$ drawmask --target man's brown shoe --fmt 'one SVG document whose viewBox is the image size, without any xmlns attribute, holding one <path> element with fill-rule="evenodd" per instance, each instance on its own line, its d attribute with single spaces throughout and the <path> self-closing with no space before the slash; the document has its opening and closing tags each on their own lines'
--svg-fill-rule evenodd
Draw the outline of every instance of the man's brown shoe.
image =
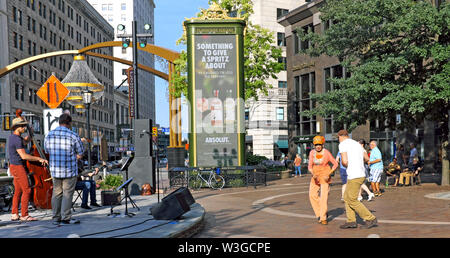
<svg viewBox="0 0 450 258">
<path fill-rule="evenodd" d="M 328 224 L 327 220 L 323 220 L 319 222 L 320 224 L 324 225 L 328 225 Z"/>
<path fill-rule="evenodd" d="M 355 222 L 347 222 L 343 224 L 339 227 L 342 229 L 355 228 L 357 228 L 357 223 Z"/>
<path fill-rule="evenodd" d="M 364 225 L 361 225 L 361 228 L 365 228 L 367 229 L 377 226 L 377 218 L 375 218 L 375 219 L 367 221 L 366 220 Z"/>
</svg>

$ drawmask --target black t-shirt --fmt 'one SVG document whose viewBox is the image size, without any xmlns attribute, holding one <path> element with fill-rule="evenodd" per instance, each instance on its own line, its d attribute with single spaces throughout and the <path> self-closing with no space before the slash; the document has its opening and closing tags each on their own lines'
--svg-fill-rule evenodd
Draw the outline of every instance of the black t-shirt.
<svg viewBox="0 0 450 258">
<path fill-rule="evenodd" d="M 24 165 L 24 161 L 20 156 L 17 151 L 17 149 L 24 149 L 23 138 L 20 136 L 13 134 L 12 133 L 9 137 L 8 144 L 8 148 L 10 164 L 17 165 Z"/>
</svg>

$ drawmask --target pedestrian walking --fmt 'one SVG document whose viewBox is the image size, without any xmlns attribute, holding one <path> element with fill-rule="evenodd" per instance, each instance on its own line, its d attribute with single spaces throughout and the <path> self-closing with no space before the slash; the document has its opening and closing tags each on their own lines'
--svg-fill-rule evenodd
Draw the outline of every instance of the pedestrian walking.
<svg viewBox="0 0 450 258">
<path fill-rule="evenodd" d="M 371 153 L 370 158 L 368 164 L 370 167 L 370 175 L 369 180 L 371 184 L 372 190 L 374 192 L 375 196 L 381 196 L 382 194 L 380 188 L 380 182 L 384 167 L 383 166 L 382 156 L 381 152 L 377 146 L 377 142 L 375 141 L 371 141 L 369 145 L 371 150 Z"/>
<path fill-rule="evenodd" d="M 397 162 L 400 166 L 401 168 L 408 164 L 406 157 L 404 146 L 401 144 L 400 143 L 398 149 L 396 153 Z"/>
<path fill-rule="evenodd" d="M 346 223 L 340 226 L 341 229 L 355 228 L 357 227 L 356 216 L 356 212 L 365 222 L 364 228 L 370 228 L 377 225 L 377 219 L 361 202 L 357 200 L 359 190 L 365 179 L 365 172 L 364 163 L 370 160 L 359 143 L 349 138 L 348 132 L 345 130 L 341 130 L 338 132 L 339 146 L 339 151 L 341 155 L 343 165 L 347 167 L 347 177 L 348 175 L 347 186 L 344 195 L 344 199 L 347 219 Z"/>
<path fill-rule="evenodd" d="M 302 160 L 299 154 L 296 154 L 296 158 L 294 160 L 295 173 L 295 177 L 302 176 L 301 173 L 301 164 Z"/>
<path fill-rule="evenodd" d="M 338 166 L 337 162 L 328 150 L 324 149 L 325 138 L 322 136 L 316 136 L 313 138 L 314 150 L 310 151 L 309 158 L 308 170 L 312 175 L 310 183 L 309 194 L 310 202 L 316 216 L 322 225 L 328 225 L 327 216 L 327 206 L 329 190 L 329 185 L 331 181 L 330 175 Z M 330 168 L 329 162 L 333 164 L 333 168 Z M 320 190 L 320 196 L 318 195 Z"/>
<path fill-rule="evenodd" d="M 80 223 L 80 221 L 72 218 L 71 212 L 73 195 L 77 181 L 78 169 L 77 160 L 81 159 L 84 151 L 83 145 L 81 139 L 75 132 L 71 131 L 72 119 L 70 115 L 64 113 L 59 118 L 59 127 L 49 132 L 44 140 L 44 147 L 46 152 L 49 153 L 50 169 L 53 181 L 52 209 L 53 215 L 52 219 L 54 225 L 63 225 Z"/>
<path fill-rule="evenodd" d="M 344 201 L 344 194 L 346 187 L 347 181 L 347 177 L 346 166 L 345 168 L 342 164 L 342 160 L 340 152 L 339 151 L 336 157 L 336 161 L 339 163 L 340 169 L 340 176 L 342 184 L 341 199 L 341 201 Z"/>
<path fill-rule="evenodd" d="M 28 173 L 26 169 L 26 161 L 38 161 L 43 165 L 48 164 L 48 161 L 40 157 L 29 155 L 31 154 L 26 153 L 25 148 L 26 143 L 31 140 L 29 136 L 24 138 L 21 136 L 27 129 L 27 122 L 22 119 L 21 117 L 13 119 L 11 130 L 14 132 L 9 136 L 8 143 L 8 149 L 10 160 L 10 167 L 9 165 L 10 172 L 13 177 L 14 192 L 12 204 L 12 211 L 11 220 L 15 221 L 19 220 L 24 221 L 33 221 L 37 220 L 36 218 L 29 216 L 28 209 L 31 191 L 28 179 Z M 19 216 L 19 202 L 21 206 L 21 216 Z"/>
<path fill-rule="evenodd" d="M 370 191 L 366 184 L 366 181 L 369 181 L 370 174 L 369 169 L 369 167 L 367 163 L 364 163 L 364 164 L 366 179 L 362 185 L 359 191 L 358 197 L 358 201 L 362 201 L 363 199 L 362 195 L 362 191 L 364 191 L 367 193 L 368 197 L 368 201 L 371 201 L 375 195 L 375 194 Z M 361 139 L 357 142 L 359 142 L 363 149 L 364 153 L 368 154 L 365 148 L 366 143 L 364 139 Z M 368 156 L 370 157 L 369 154 Z"/>
</svg>

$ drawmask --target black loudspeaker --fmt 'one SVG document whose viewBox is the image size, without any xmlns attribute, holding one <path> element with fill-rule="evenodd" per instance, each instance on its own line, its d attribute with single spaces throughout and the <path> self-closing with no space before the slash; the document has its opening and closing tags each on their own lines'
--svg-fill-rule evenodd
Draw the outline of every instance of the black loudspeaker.
<svg viewBox="0 0 450 258">
<path fill-rule="evenodd" d="M 185 163 L 186 151 L 184 148 L 185 147 L 168 147 L 167 150 L 168 165 L 168 169 L 170 169 L 174 167 L 185 167 Z"/>
<path fill-rule="evenodd" d="M 120 192 L 110 191 L 101 191 L 101 202 L 102 206 L 111 206 L 120 205 L 120 200 L 121 202 L 120 196 Z"/>
<path fill-rule="evenodd" d="M 182 193 L 175 193 L 167 196 L 159 203 L 156 204 L 150 208 L 151 213 L 156 220 L 173 220 L 178 218 L 185 213 L 190 211 L 190 207 L 186 201 Z"/>
<path fill-rule="evenodd" d="M 134 140 L 135 153 L 135 157 L 147 157 L 152 156 L 153 145 L 152 144 L 152 120 L 150 119 L 135 119 Z"/>
<path fill-rule="evenodd" d="M 162 199 L 163 201 L 167 198 L 170 198 L 172 195 L 181 194 L 184 199 L 185 199 L 186 203 L 190 206 L 194 203 L 195 203 L 195 201 L 193 197 L 188 188 L 184 187 L 181 187 L 179 188 L 168 195 Z"/>
</svg>

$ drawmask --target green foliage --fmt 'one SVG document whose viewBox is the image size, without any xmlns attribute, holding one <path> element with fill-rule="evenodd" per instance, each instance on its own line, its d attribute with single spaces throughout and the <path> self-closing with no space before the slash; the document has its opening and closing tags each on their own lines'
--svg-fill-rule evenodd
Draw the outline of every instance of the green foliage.
<svg viewBox="0 0 450 258">
<path fill-rule="evenodd" d="M 117 187 L 123 184 L 123 176 L 121 175 L 117 175 L 109 174 L 111 175 L 107 175 L 103 181 L 99 182 L 100 186 L 100 189 L 112 189 Z"/>
<path fill-rule="evenodd" d="M 267 160 L 268 158 L 264 156 L 254 155 L 247 155 L 246 160 L 247 164 L 250 166 L 256 165 L 260 164 L 263 160 Z"/>
<path fill-rule="evenodd" d="M 247 23 L 246 32 L 244 36 L 244 62 L 245 84 L 245 99 L 258 99 L 258 94 L 261 93 L 267 95 L 268 90 L 272 86 L 264 81 L 270 78 L 277 78 L 277 74 L 283 69 L 284 64 L 278 63 L 278 59 L 282 57 L 282 49 L 276 46 L 275 35 L 274 33 L 257 25 L 252 24 L 248 19 L 253 12 L 253 2 L 249 0 L 210 0 L 208 4 L 217 3 L 224 9 L 238 17 L 245 19 Z M 186 51 L 182 51 L 179 59 L 175 62 L 176 67 L 172 77 L 172 84 L 171 91 L 175 97 L 180 97 L 182 94 L 186 96 L 188 91 L 187 74 L 187 55 Z M 185 35 L 177 41 L 177 44 L 186 44 L 186 40 Z M 198 12 L 197 16 L 201 15 Z"/>
<path fill-rule="evenodd" d="M 226 182 L 226 186 L 229 187 L 242 187 L 246 185 L 246 184 L 242 178 L 235 178 L 237 179 L 233 179 L 228 182 Z"/>
<path fill-rule="evenodd" d="M 387 120 L 391 129 L 395 128 L 395 116 L 400 113 L 402 120 L 399 129 L 419 124 L 424 118 L 446 123 L 450 97 L 450 68 L 448 62 L 450 56 L 449 35 L 450 4 L 443 4 L 439 9 L 434 7 L 427 1 L 397 0 L 328 0 L 320 10 L 322 22 L 333 21 L 333 25 L 322 34 L 314 33 L 305 34 L 298 29 L 299 36 L 312 41 L 314 47 L 303 52 L 312 56 L 326 55 L 338 57 L 352 77 L 344 79 L 332 79 L 335 90 L 322 94 L 313 94 L 312 97 L 318 104 L 317 108 L 305 113 L 310 116 L 319 115 L 325 118 L 333 114 L 335 120 L 348 124 L 350 129 L 374 119 Z"/>
</svg>

